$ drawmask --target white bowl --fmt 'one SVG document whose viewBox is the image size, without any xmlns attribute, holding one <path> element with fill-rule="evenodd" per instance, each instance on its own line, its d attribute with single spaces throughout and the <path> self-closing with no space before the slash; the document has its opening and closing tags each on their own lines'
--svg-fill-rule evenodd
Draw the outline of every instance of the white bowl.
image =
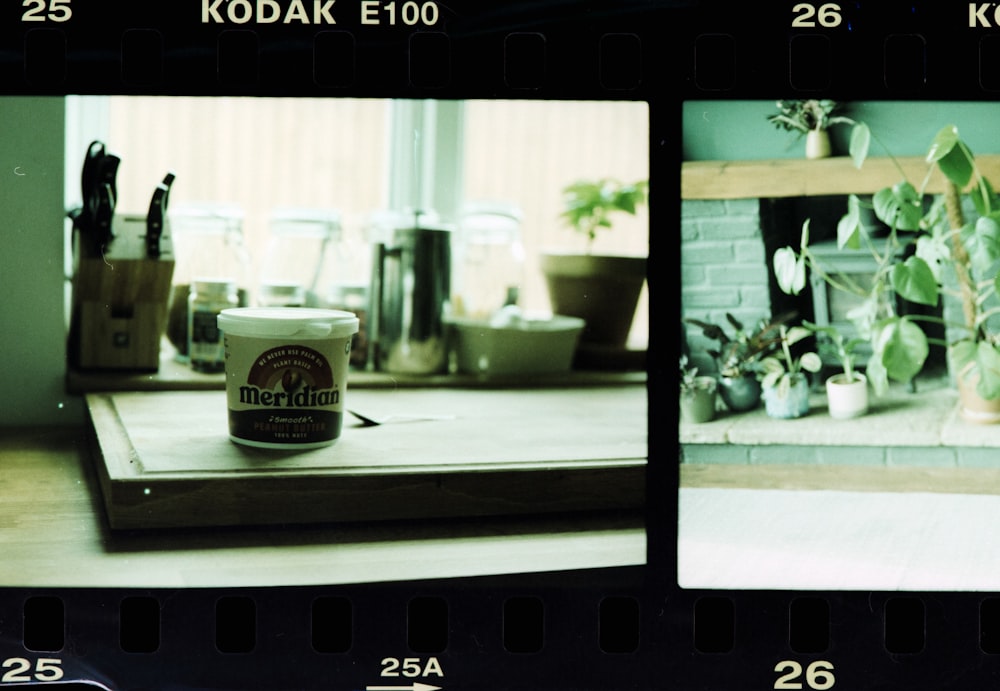
<svg viewBox="0 0 1000 691">
<path fill-rule="evenodd" d="M 458 371 L 467 373 L 497 375 L 541 374 L 569 371 L 585 321 L 575 317 L 557 315 L 547 319 L 519 319 L 503 326 L 492 325 L 488 320 L 454 319 L 451 323 L 454 329 Z"/>
</svg>

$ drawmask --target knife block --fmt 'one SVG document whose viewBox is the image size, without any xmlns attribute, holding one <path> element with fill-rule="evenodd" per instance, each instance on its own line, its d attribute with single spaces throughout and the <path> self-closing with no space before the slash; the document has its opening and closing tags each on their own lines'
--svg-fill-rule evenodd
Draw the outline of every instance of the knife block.
<svg viewBox="0 0 1000 691">
<path fill-rule="evenodd" d="M 165 329 L 175 260 L 169 230 L 169 223 L 165 222 L 160 244 L 161 255 L 155 259 L 147 257 L 145 217 L 116 216 L 111 224 L 114 237 L 101 255 L 93 256 L 78 241 L 74 249 L 73 295 L 68 349 L 71 366 L 81 370 L 157 371 L 159 367 L 161 339 Z"/>
</svg>

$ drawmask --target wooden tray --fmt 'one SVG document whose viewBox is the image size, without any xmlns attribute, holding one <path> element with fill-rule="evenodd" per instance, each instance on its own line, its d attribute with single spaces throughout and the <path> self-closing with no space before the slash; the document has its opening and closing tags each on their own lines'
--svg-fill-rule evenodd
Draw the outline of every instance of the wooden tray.
<svg viewBox="0 0 1000 691">
<path fill-rule="evenodd" d="M 447 420 L 391 423 L 375 427 L 357 427 L 348 416 L 341 438 L 331 447 L 301 452 L 278 452 L 241 446 L 228 440 L 225 394 L 219 391 L 87 394 L 87 402 L 94 433 L 95 459 L 110 525 L 115 529 L 268 524 L 473 516 L 635 508 L 642 507 L 647 453 L 647 391 L 642 385 L 551 390 L 456 390 L 452 389 L 348 390 L 346 404 L 375 417 L 395 413 L 436 413 L 456 416 Z"/>
</svg>

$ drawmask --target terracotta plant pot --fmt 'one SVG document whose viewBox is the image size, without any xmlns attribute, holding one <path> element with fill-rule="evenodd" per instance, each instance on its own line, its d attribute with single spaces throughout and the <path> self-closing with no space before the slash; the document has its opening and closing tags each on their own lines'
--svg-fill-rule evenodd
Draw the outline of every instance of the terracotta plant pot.
<svg viewBox="0 0 1000 691">
<path fill-rule="evenodd" d="M 848 381 L 843 373 L 835 375 L 827 379 L 826 386 L 828 401 L 828 408 L 830 416 L 837 419 L 849 419 L 864 415 L 868 409 L 868 395 L 867 380 L 863 374 L 855 372 L 852 381 Z"/>
<path fill-rule="evenodd" d="M 692 391 L 680 393 L 680 412 L 682 420 L 691 423 L 702 423 L 710 421 L 715 418 L 716 398 L 715 380 L 711 377 L 697 377 L 696 380 L 701 386 Z"/>
<path fill-rule="evenodd" d="M 985 399 L 975 390 L 979 380 L 979 374 L 974 372 L 967 375 L 960 375 L 956 378 L 959 393 L 960 413 L 964 420 L 979 424 L 994 424 L 1000 422 L 1000 399 Z"/>
<path fill-rule="evenodd" d="M 810 411 L 809 396 L 809 384 L 805 376 L 799 376 L 784 396 L 781 396 L 777 386 L 764 387 L 762 393 L 767 415 L 777 419 L 789 419 L 802 417 Z"/>
<path fill-rule="evenodd" d="M 546 279 L 552 310 L 555 314 L 583 318 L 586 324 L 580 338 L 581 345 L 595 345 L 613 348 L 624 348 L 631 327 L 639 296 L 645 280 L 647 259 L 643 257 L 563 254 L 542 254 L 541 267 Z"/>
</svg>

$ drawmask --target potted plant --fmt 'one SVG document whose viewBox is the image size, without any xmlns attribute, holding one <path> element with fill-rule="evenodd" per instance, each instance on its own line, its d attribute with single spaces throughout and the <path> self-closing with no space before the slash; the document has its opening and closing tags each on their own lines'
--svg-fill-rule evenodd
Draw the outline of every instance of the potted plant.
<svg viewBox="0 0 1000 691">
<path fill-rule="evenodd" d="M 683 354 L 680 358 L 680 412 L 682 420 L 693 423 L 700 423 L 707 422 L 713 419 L 715 415 L 716 399 L 716 380 L 710 376 L 698 376 L 696 367 L 688 367 L 688 357 Z"/>
<path fill-rule="evenodd" d="M 791 347 L 811 334 L 805 327 L 797 326 L 789 328 L 782 324 L 779 328 L 780 355 L 771 355 L 761 359 L 761 384 L 766 413 L 771 417 L 781 419 L 798 418 L 808 413 L 810 409 L 809 396 L 809 382 L 805 372 L 818 372 L 823 366 L 818 354 L 810 351 L 794 357 L 791 351 Z"/>
<path fill-rule="evenodd" d="M 830 273 L 810 250 L 809 218 L 802 225 L 799 250 L 787 246 L 775 251 L 773 263 L 777 285 L 788 294 L 798 294 L 805 288 L 807 269 L 834 288 L 857 296 L 859 303 L 849 314 L 858 338 L 869 343 L 872 354 L 866 364 L 866 376 L 876 394 L 881 395 L 888 391 L 889 381 L 910 382 L 921 370 L 928 355 L 928 340 L 913 316 L 900 314 L 895 303 L 892 279 L 900 252 L 900 242 L 894 228 L 881 241 L 866 236 L 866 244 L 876 261 L 876 268 L 868 285 L 863 287 L 849 275 Z M 848 213 L 838 228 L 840 246 L 857 247 L 841 233 L 852 221 L 859 201 L 856 197 L 850 197 Z"/>
<path fill-rule="evenodd" d="M 554 313 L 582 318 L 586 324 L 580 338 L 581 345 L 613 350 L 623 350 L 629 333 L 639 296 L 646 277 L 646 257 L 599 255 L 590 252 L 598 231 L 611 229 L 614 214 L 635 214 L 638 207 L 647 200 L 648 183 L 644 181 L 625 184 L 609 178 L 593 181 L 579 181 L 564 187 L 564 209 L 560 216 L 566 224 L 586 239 L 586 253 L 543 253 L 541 263 Z"/>
<path fill-rule="evenodd" d="M 830 156 L 831 150 L 828 128 L 836 124 L 855 124 L 853 120 L 839 114 L 843 109 L 842 104 L 832 100 L 807 99 L 809 100 L 780 100 L 775 103 L 779 112 L 768 116 L 768 120 L 777 127 L 794 132 L 806 137 L 806 157 L 810 159 L 824 158 Z"/>
<path fill-rule="evenodd" d="M 975 157 L 954 126 L 949 125 L 936 132 L 926 156 L 928 170 L 919 188 L 910 183 L 895 157 L 889 156 L 904 179 L 877 192 L 872 199 L 874 213 L 890 230 L 879 252 L 860 222 L 860 200 L 852 195 L 837 230 L 840 247 L 871 247 L 878 257 L 880 269 L 862 305 L 856 311 L 856 324 L 867 329 L 874 350 L 866 373 L 877 392 L 879 381 L 900 373 L 913 377 L 922 367 L 931 342 L 947 346 L 949 367 L 958 384 L 963 417 L 974 422 L 1000 422 L 1000 334 L 994 319 L 1000 315 L 1000 279 L 996 268 L 1000 258 L 1000 198 L 977 167 Z M 799 288 L 806 264 L 819 268 L 808 252 L 807 225 L 804 229 L 799 253 L 784 247 L 773 257 L 781 286 L 791 292 Z M 892 313 L 891 301 L 883 298 L 891 292 L 917 304 L 938 307 L 946 297 L 958 302 L 961 319 L 928 315 L 900 316 Z M 864 164 L 872 134 L 864 123 L 857 123 L 852 138 L 852 154 L 858 167 Z M 922 321 L 941 323 L 949 330 L 947 340 L 928 338 L 918 323 Z M 935 170 L 944 176 L 945 193 L 931 203 L 926 188 Z M 974 221 L 966 221 L 966 198 L 977 214 Z M 838 281 L 838 277 L 824 276 L 827 280 Z"/>
<path fill-rule="evenodd" d="M 828 401 L 828 408 L 830 416 L 837 419 L 847 419 L 864 415 L 868 409 L 868 384 L 865 375 L 855 368 L 855 350 L 865 340 L 857 337 L 847 338 L 833 326 L 821 326 L 804 321 L 805 328 L 824 337 L 817 343 L 821 352 L 825 350 L 833 355 L 840 364 L 842 371 L 827 378 L 825 384 Z"/>
<path fill-rule="evenodd" d="M 745 330 L 743 323 L 727 312 L 725 318 L 734 331 L 730 334 L 721 326 L 693 318 L 685 318 L 686 322 L 699 326 L 706 337 L 719 342 L 719 348 L 706 351 L 717 363 L 719 376 L 718 381 L 719 394 L 729 409 L 735 412 L 744 412 L 756 408 L 760 402 L 761 392 L 760 383 L 757 377 L 761 359 L 775 350 L 779 339 L 778 325 L 794 316 L 790 313 L 772 320 L 761 319 L 752 330 Z"/>
</svg>

